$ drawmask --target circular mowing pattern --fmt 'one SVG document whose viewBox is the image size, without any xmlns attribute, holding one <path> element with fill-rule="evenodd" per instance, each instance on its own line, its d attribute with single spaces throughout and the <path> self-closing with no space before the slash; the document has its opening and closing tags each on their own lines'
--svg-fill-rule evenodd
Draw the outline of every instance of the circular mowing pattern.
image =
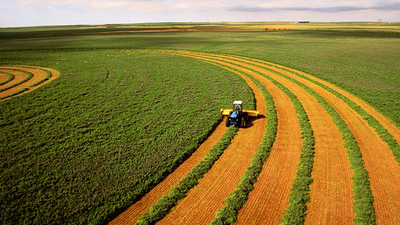
<svg viewBox="0 0 400 225">
<path fill-rule="evenodd" d="M 302 105 L 309 119 L 315 140 L 315 154 L 311 176 L 313 180 L 308 192 L 311 201 L 302 203 L 308 208 L 304 223 L 338 223 L 345 224 L 360 223 L 362 214 L 363 204 L 373 204 L 372 214 L 378 224 L 397 224 L 400 220 L 400 166 L 394 155 L 400 142 L 400 130 L 372 108 L 354 96 L 326 82 L 299 71 L 264 61 L 243 57 L 181 51 L 154 51 L 158 53 L 172 54 L 193 58 L 217 65 L 243 77 L 253 90 L 257 104 L 257 109 L 265 112 L 262 99 L 258 89 L 245 77 L 251 77 L 257 80 L 270 92 L 276 107 L 278 122 L 277 136 L 271 151 L 254 186 L 254 190 L 249 193 L 247 202 L 239 212 L 237 218 L 239 224 L 260 223 L 258 224 L 279 223 L 286 214 L 299 160 L 302 143 L 298 114 L 293 107 L 293 94 Z M 263 137 L 261 127 L 265 126 L 265 119 L 255 120 L 254 126 L 247 129 L 240 129 L 227 150 L 204 177 L 200 180 L 198 185 L 188 192 L 187 196 L 178 202 L 165 218 L 160 220 L 159 224 L 179 223 L 188 224 L 199 222 L 210 223 L 224 204 L 222 199 L 226 199 L 235 189 L 235 185 L 244 173 L 243 166 L 249 164 L 249 159 Z M 157 193 L 151 191 L 111 223 L 133 223 L 176 184 L 161 182 L 155 189 Z M 389 133 L 396 143 L 389 145 L 381 133 Z M 178 168 L 179 174 L 188 173 L 194 165 L 188 166 L 185 161 L 185 169 Z M 360 187 L 363 192 L 371 192 L 373 197 L 358 196 Z M 367 114 L 378 121 L 378 125 L 371 124 L 367 116 L 361 113 Z M 365 111 L 361 112 L 348 102 L 353 102 Z M 177 173 L 173 171 L 166 180 L 176 177 Z M 386 131 L 379 131 L 374 126 L 379 126 Z M 225 126 L 222 122 L 219 126 Z"/>
<path fill-rule="evenodd" d="M 35 89 L 45 84 L 58 77 L 59 75 L 58 71 L 53 69 L 33 66 L 0 66 L 0 101 L 8 99 L 26 93 Z"/>
</svg>

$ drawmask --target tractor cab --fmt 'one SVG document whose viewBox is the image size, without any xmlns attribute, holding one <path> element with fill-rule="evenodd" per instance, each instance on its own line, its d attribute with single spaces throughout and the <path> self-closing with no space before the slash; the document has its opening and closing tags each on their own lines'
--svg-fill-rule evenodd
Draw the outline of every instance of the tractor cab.
<svg viewBox="0 0 400 225">
<path fill-rule="evenodd" d="M 236 111 L 241 112 L 242 110 L 242 106 L 243 102 L 241 101 L 234 101 L 233 104 L 233 111 Z"/>
<path fill-rule="evenodd" d="M 254 110 L 244 110 L 243 107 L 243 102 L 241 101 L 234 101 L 233 104 L 233 108 L 231 109 L 221 109 L 221 113 L 222 115 L 227 116 L 226 119 L 226 126 L 228 127 L 232 125 L 236 127 L 246 127 L 246 124 L 248 120 L 248 117 L 258 117 L 259 113 L 258 111 Z"/>
</svg>

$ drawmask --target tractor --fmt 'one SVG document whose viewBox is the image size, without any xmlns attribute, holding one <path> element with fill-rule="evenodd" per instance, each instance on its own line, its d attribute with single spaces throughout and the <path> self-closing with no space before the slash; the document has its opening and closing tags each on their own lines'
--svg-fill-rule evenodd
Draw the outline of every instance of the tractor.
<svg viewBox="0 0 400 225">
<path fill-rule="evenodd" d="M 258 111 L 254 110 L 244 110 L 243 107 L 243 102 L 241 101 L 234 101 L 233 104 L 233 108 L 231 109 L 221 109 L 221 114 L 225 116 L 227 116 L 226 121 L 226 126 L 228 127 L 232 125 L 236 127 L 246 127 L 246 124 L 248 120 L 248 117 L 258 117 L 259 113 Z"/>
</svg>

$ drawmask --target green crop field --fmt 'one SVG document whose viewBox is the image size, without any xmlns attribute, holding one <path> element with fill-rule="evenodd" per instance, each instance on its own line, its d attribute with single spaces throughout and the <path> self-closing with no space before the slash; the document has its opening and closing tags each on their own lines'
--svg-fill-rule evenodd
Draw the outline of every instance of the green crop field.
<svg viewBox="0 0 400 225">
<path fill-rule="evenodd" d="M 242 78 L 229 71 L 203 61 L 176 55 L 164 54 L 155 50 L 182 50 L 245 56 L 279 64 L 302 71 L 332 83 L 365 101 L 400 127 L 400 24 L 340 23 L 321 23 L 299 24 L 283 22 L 261 23 L 174 23 L 119 25 L 0 28 L 0 66 L 17 65 L 30 65 L 55 69 L 61 74 L 58 78 L 32 92 L 0 101 L 0 199 L 1 223 L 6 224 L 60 224 L 100 224 L 113 218 L 146 193 L 187 158 L 207 137 L 221 120 L 220 108 L 229 107 L 233 100 L 242 99 L 250 110 L 255 107 L 254 97 L 249 87 Z M 292 30 L 264 31 L 268 28 L 289 28 Z M 8 80 L 12 80 L 12 74 L 4 73 Z M 227 29 L 253 29 L 238 31 L 222 30 Z"/>
</svg>

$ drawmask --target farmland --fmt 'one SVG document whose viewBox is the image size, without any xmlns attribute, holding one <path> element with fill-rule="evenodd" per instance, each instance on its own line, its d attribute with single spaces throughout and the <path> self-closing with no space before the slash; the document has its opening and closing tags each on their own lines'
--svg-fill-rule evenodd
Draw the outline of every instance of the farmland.
<svg viewBox="0 0 400 225">
<path fill-rule="evenodd" d="M 2 223 L 54 224 L 64 222 L 73 224 L 159 221 L 160 225 L 175 222 L 189 224 L 198 221 L 205 223 L 261 223 L 265 222 L 306 223 L 340 221 L 344 224 L 398 223 L 400 219 L 399 193 L 400 137 L 400 83 L 399 72 L 400 38 L 398 24 L 318 24 L 296 27 L 287 23 L 252 23 L 192 24 L 171 24 L 112 25 L 99 27 L 79 26 L 12 28 L 0 28 L 0 91 L 8 83 L 17 82 L 17 73 L 36 74 L 42 71 L 43 77 L 34 81 L 43 85 L 29 92 L 5 98 L 0 103 L 1 205 Z M 249 127 L 233 132 L 223 127 L 218 109 L 230 107 L 231 101 L 244 100 L 246 108 L 259 110 L 263 116 L 253 121 Z M 52 71 L 59 71 L 58 78 L 45 83 L 41 81 Z M 291 30 L 265 31 L 266 27 L 285 27 Z M 226 147 L 217 147 L 226 137 L 230 141 Z"/>
</svg>

